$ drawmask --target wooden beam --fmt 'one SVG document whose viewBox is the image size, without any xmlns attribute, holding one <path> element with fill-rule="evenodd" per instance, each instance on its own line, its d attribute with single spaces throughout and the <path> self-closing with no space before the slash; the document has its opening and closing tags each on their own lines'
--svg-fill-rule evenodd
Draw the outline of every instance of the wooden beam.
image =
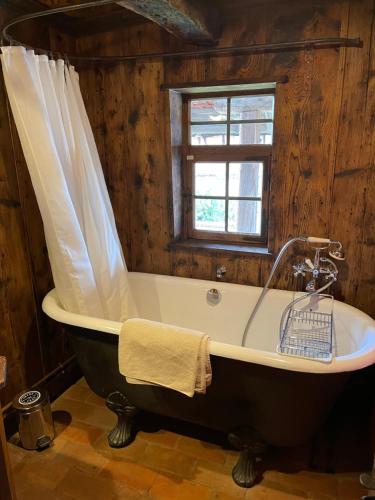
<svg viewBox="0 0 375 500">
<path fill-rule="evenodd" d="M 123 0 L 117 3 L 125 8 L 143 16 L 153 21 L 173 35 L 189 43 L 207 45 L 213 44 L 217 41 L 219 34 L 219 26 L 215 14 L 215 10 L 209 11 L 204 7 L 203 2 L 195 5 L 189 0 Z"/>
</svg>

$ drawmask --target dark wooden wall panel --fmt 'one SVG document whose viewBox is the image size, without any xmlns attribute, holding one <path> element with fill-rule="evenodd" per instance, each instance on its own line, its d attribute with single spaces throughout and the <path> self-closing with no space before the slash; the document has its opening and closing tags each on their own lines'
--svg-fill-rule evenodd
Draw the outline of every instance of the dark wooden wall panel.
<svg viewBox="0 0 375 500">
<path fill-rule="evenodd" d="M 80 67 L 81 82 L 96 137 L 129 267 L 133 270 L 209 279 L 214 278 L 217 263 L 228 266 L 227 281 L 260 285 L 265 281 L 272 262 L 270 258 L 258 256 L 238 256 L 222 253 L 167 248 L 173 235 L 170 140 L 168 94 L 159 90 L 160 83 L 180 84 L 186 82 L 260 78 L 269 82 L 287 73 L 290 83 L 278 85 L 275 117 L 276 131 L 271 178 L 270 248 L 276 251 L 288 237 L 305 233 L 341 239 L 347 249 L 348 261 L 340 265 L 341 271 L 336 293 L 338 297 L 375 315 L 373 256 L 375 244 L 374 223 L 374 142 L 373 25 L 373 0 L 292 2 L 264 7 L 243 8 L 226 23 L 219 45 L 271 42 L 324 37 L 360 37 L 364 43 L 363 49 L 319 50 L 268 54 L 180 59 L 160 61 L 123 63 L 100 68 Z M 94 37 L 82 37 L 77 40 L 77 50 L 82 53 L 111 54 L 182 50 L 188 48 L 151 24 L 146 24 Z M 275 284 L 280 287 L 293 286 L 288 266 L 283 266 Z"/>
<path fill-rule="evenodd" d="M 308 38 L 348 36 L 361 38 L 365 44 L 362 49 L 325 50 L 268 54 L 129 62 L 104 66 L 79 66 L 81 85 L 103 165 L 121 241 L 129 268 L 133 270 L 215 280 L 217 264 L 222 264 L 229 268 L 224 280 L 260 286 L 266 280 L 272 261 L 270 257 L 178 249 L 168 250 L 174 232 L 172 205 L 172 169 L 168 93 L 158 90 L 161 84 L 212 80 L 257 79 L 272 81 L 287 73 L 290 83 L 277 85 L 276 130 L 271 177 L 270 247 L 274 252 L 290 236 L 307 233 L 342 239 L 347 253 L 347 262 L 340 265 L 339 284 L 334 288 L 338 297 L 375 316 L 375 161 L 374 0 L 350 0 L 293 2 L 248 8 L 242 2 L 236 14 L 227 17 L 219 45 L 288 41 Z M 0 350 L 8 357 L 10 373 L 8 389 L 0 396 L 5 404 L 19 390 L 38 381 L 71 355 L 63 331 L 46 319 L 41 310 L 41 302 L 52 283 L 41 219 L 13 122 L 8 112 L 2 80 L 0 86 Z M 75 40 L 59 31 L 28 23 L 19 32 L 26 42 L 70 52 L 113 54 L 181 50 L 190 48 L 150 23 L 135 25 L 94 36 L 81 36 Z M 274 285 L 281 287 L 295 286 L 286 264 L 280 270 Z M 13 14 L 3 8 L 0 12 L 1 23 Z"/>
</svg>

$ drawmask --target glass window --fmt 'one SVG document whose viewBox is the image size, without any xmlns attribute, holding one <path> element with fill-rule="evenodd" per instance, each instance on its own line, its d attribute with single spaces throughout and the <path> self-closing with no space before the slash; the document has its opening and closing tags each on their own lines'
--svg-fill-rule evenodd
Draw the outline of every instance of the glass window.
<svg viewBox="0 0 375 500">
<path fill-rule="evenodd" d="M 191 100 L 190 109 L 190 118 L 191 122 L 208 122 L 227 121 L 227 98 L 217 98 L 215 99 L 203 99 Z"/>
<path fill-rule="evenodd" d="M 194 188 L 195 195 L 202 196 L 225 196 L 226 186 L 226 163 L 209 163 L 197 162 L 195 165 Z"/>
<path fill-rule="evenodd" d="M 237 95 L 231 92 L 227 95 L 211 93 L 205 96 L 190 94 L 184 96 L 184 123 L 188 127 L 184 132 L 185 142 L 183 146 L 186 153 L 186 165 L 188 170 L 184 175 L 184 195 L 185 205 L 183 230 L 188 238 L 203 239 L 214 241 L 253 242 L 259 244 L 267 241 L 268 200 L 268 175 L 273 143 L 275 98 L 271 84 L 267 90 L 263 87 L 246 94 Z"/>
<path fill-rule="evenodd" d="M 256 144 L 262 145 L 263 144 L 269 145 L 272 144 L 273 132 L 273 124 L 269 122 L 258 122 L 254 123 L 246 123 L 230 124 L 230 144 L 233 145 Z"/>
<path fill-rule="evenodd" d="M 196 198 L 194 205 L 194 220 L 196 229 L 201 230 L 214 232 L 221 231 L 225 231 L 225 200 L 219 199 L 204 199 Z"/>
<path fill-rule="evenodd" d="M 245 162 L 195 162 L 194 167 L 194 185 L 193 189 L 194 209 L 194 229 L 203 231 L 239 233 L 260 235 L 261 230 L 262 197 L 263 181 L 263 162 Z"/>
<path fill-rule="evenodd" d="M 251 197 L 257 197 L 261 198 L 263 186 L 263 162 L 229 162 L 229 197 L 240 197 L 244 196 Z"/>
<path fill-rule="evenodd" d="M 256 95 L 252 96 L 234 97 L 230 99 L 231 112 L 230 117 L 231 120 L 257 120 L 268 119 L 273 120 L 274 96 L 268 95 Z"/>
<path fill-rule="evenodd" d="M 189 141 L 191 145 L 201 146 L 220 145 L 243 145 L 248 144 L 271 145 L 273 140 L 274 95 L 264 95 L 258 95 L 205 99 L 192 99 L 189 104 L 190 110 Z"/>
</svg>

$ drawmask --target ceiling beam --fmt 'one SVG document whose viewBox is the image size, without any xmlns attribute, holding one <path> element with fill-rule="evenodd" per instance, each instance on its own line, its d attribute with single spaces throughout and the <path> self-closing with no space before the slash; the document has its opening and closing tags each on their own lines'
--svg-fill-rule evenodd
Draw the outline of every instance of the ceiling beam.
<svg viewBox="0 0 375 500">
<path fill-rule="evenodd" d="M 219 25 L 215 15 L 215 11 L 206 9 L 203 1 L 195 3 L 191 0 L 123 0 L 117 3 L 127 9 L 137 13 L 153 21 L 173 35 L 189 43 L 207 45 L 214 44 L 217 40 L 219 33 Z"/>
</svg>

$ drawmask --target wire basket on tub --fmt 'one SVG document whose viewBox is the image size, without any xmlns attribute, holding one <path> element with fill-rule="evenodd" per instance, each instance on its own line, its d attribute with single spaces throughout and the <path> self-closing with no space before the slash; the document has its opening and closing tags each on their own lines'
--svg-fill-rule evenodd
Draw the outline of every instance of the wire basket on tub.
<svg viewBox="0 0 375 500">
<path fill-rule="evenodd" d="M 280 342 L 277 348 L 279 354 L 304 358 L 325 362 L 331 362 L 333 358 L 333 308 L 334 300 L 332 295 L 318 294 L 304 297 L 304 295 L 298 296 L 289 304 L 283 315 L 283 319 L 280 328 Z"/>
</svg>

